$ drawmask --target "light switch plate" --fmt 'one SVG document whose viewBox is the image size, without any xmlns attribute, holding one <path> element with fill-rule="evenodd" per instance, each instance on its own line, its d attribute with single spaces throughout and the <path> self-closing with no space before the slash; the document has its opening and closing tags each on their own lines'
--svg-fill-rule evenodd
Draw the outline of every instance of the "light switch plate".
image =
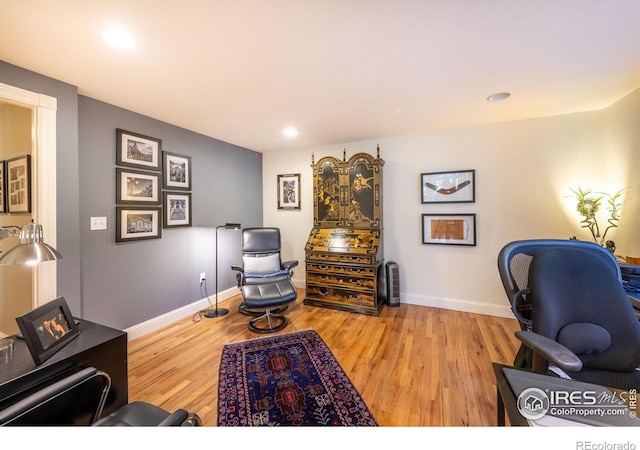
<svg viewBox="0 0 640 450">
<path fill-rule="evenodd" d="M 93 230 L 106 230 L 107 228 L 107 218 L 105 217 L 91 217 L 91 222 L 90 229 Z"/>
</svg>

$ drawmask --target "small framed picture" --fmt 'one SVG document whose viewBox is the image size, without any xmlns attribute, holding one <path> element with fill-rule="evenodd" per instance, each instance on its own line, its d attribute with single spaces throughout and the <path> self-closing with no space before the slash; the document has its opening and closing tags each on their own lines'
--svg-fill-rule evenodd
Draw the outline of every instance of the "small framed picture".
<svg viewBox="0 0 640 450">
<path fill-rule="evenodd" d="M 149 170 L 156 171 L 160 171 L 161 140 L 156 138 L 120 129 L 116 129 L 116 163 L 117 165 Z"/>
<path fill-rule="evenodd" d="M 138 171 L 120 168 L 116 168 L 116 204 L 136 204 L 161 205 L 160 190 L 160 173 Z"/>
<path fill-rule="evenodd" d="M 6 213 L 7 211 L 6 199 L 5 176 L 5 161 L 0 161 L 0 213 Z"/>
<path fill-rule="evenodd" d="M 161 238 L 161 208 L 145 207 L 132 208 L 126 207 L 116 207 L 116 242 L 126 242 L 131 241 Z"/>
<path fill-rule="evenodd" d="M 300 174 L 277 175 L 278 209 L 301 209 L 300 194 Z"/>
<path fill-rule="evenodd" d="M 5 186 L 6 192 L 5 196 L 7 204 L 7 211 L 11 213 L 31 213 L 31 159 L 30 155 L 26 155 L 6 161 L 5 170 L 6 181 Z"/>
<path fill-rule="evenodd" d="M 79 335 L 79 330 L 71 313 L 64 297 L 57 298 L 21 316 L 16 318 L 17 323 L 30 353 L 36 365 L 40 365 L 73 339 Z"/>
<path fill-rule="evenodd" d="M 475 170 L 467 170 L 463 171 L 425 173 L 421 174 L 421 183 L 422 203 L 450 203 L 475 202 Z"/>
<path fill-rule="evenodd" d="M 444 244 L 474 246 L 476 245 L 476 214 L 422 214 L 422 244 Z"/>
<path fill-rule="evenodd" d="M 165 151 L 163 154 L 163 185 L 164 189 L 173 190 L 191 190 L 191 157 L 177 154 Z"/>
<path fill-rule="evenodd" d="M 163 228 L 184 227 L 189 227 L 192 225 L 191 202 L 191 193 L 169 192 L 164 192 L 164 215 Z"/>
</svg>

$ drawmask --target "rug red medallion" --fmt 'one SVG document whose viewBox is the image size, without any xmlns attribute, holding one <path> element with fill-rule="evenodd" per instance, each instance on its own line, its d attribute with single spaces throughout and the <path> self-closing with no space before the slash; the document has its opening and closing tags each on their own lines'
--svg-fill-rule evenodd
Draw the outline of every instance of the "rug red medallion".
<svg viewBox="0 0 640 450">
<path fill-rule="evenodd" d="M 260 338 L 224 345 L 220 367 L 218 401 L 218 426 L 378 426 L 377 422 L 326 344 L 313 329 Z"/>
</svg>

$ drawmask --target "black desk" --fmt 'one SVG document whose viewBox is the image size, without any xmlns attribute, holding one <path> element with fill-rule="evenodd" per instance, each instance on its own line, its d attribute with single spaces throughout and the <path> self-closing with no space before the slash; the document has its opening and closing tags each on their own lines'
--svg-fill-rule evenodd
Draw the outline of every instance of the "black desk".
<svg viewBox="0 0 640 450">
<path fill-rule="evenodd" d="M 499 364 L 492 363 L 497 384 L 497 408 L 498 426 L 505 426 L 505 411 L 508 416 L 510 424 L 514 426 L 640 426 L 640 419 L 631 413 L 640 413 L 640 402 L 630 406 L 628 392 L 591 384 L 536 373 Z M 519 394 L 528 388 L 537 388 L 547 393 L 553 392 L 591 392 L 589 399 L 594 398 L 598 399 L 595 406 L 585 406 L 592 409 L 605 408 L 623 409 L 620 415 L 581 415 L 577 413 L 554 413 L 550 412 L 540 419 L 534 420 L 525 418 L 518 409 L 517 403 Z M 563 409 L 563 405 L 555 405 L 557 409 Z M 626 404 L 619 404 L 620 399 L 625 400 Z M 640 401 L 640 392 L 637 396 Z M 608 403 L 603 400 L 608 398 Z"/>
<path fill-rule="evenodd" d="M 0 362 L 0 409 L 8 405 L 44 384 L 48 384 L 64 376 L 86 367 L 94 367 L 110 375 L 112 385 L 104 409 L 105 415 L 128 403 L 127 336 L 125 332 L 85 320 L 79 319 L 79 336 L 71 341 L 50 358 L 40 365 L 36 366 L 24 341 L 16 338 L 12 354 Z"/>
</svg>

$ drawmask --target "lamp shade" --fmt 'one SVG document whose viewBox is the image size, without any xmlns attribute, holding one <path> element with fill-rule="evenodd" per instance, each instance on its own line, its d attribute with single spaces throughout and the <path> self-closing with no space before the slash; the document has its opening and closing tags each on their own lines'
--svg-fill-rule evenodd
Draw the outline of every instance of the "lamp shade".
<svg viewBox="0 0 640 450">
<path fill-rule="evenodd" d="M 20 244 L 7 252 L 0 257 L 0 264 L 8 265 L 13 264 L 35 264 L 41 262 L 62 259 L 62 255 L 52 247 L 43 241 L 43 233 L 42 226 L 31 222 L 21 228 L 19 236 Z"/>
</svg>

